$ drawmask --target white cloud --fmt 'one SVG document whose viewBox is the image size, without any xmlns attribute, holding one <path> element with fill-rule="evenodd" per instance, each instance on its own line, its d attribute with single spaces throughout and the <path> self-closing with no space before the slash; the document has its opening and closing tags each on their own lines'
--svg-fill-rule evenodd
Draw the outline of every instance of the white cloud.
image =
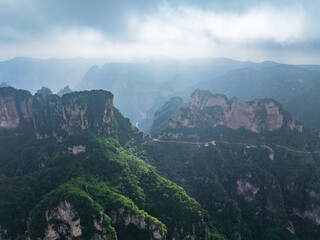
<svg viewBox="0 0 320 240">
<path fill-rule="evenodd" d="M 168 41 L 197 41 L 200 39 L 209 39 L 220 42 L 247 43 L 266 41 L 271 41 L 277 43 L 291 43 L 303 40 L 306 27 L 306 21 L 304 9 L 300 6 L 294 6 L 284 10 L 265 6 L 255 9 L 251 9 L 244 13 L 219 13 L 202 11 L 190 8 L 181 8 L 177 10 L 173 10 L 167 7 L 163 8 L 161 12 L 155 16 L 151 16 L 145 19 L 138 19 L 136 18 L 132 20 L 132 26 L 137 32 L 139 41 L 159 42 Z"/>
<path fill-rule="evenodd" d="M 0 49 L 1 57 L 22 55 L 42 58 L 53 57 L 106 57 L 117 58 L 137 56 L 145 56 L 164 55 L 179 58 L 214 57 L 226 57 L 244 60 L 260 61 L 265 60 L 282 60 L 290 55 L 287 51 L 281 56 L 281 48 L 306 41 L 310 35 L 308 27 L 308 17 L 302 5 L 294 5 L 282 10 L 268 6 L 262 6 L 250 9 L 244 12 L 216 12 L 184 7 L 174 9 L 167 5 L 163 5 L 158 13 L 147 16 L 136 15 L 128 20 L 130 37 L 119 41 L 115 40 L 102 30 L 93 27 L 73 26 L 57 26 L 45 32 L 16 43 L 8 44 Z M 265 46 L 270 43 L 278 47 L 277 52 Z M 11 32 L 9 28 L 7 35 L 11 34 L 18 39 L 17 32 Z"/>
</svg>

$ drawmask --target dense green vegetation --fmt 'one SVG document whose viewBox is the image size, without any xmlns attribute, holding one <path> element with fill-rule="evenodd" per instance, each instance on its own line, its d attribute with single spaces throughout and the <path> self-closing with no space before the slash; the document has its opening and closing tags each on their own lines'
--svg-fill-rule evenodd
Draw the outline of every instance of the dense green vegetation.
<svg viewBox="0 0 320 240">
<path fill-rule="evenodd" d="M 302 132 L 290 129 L 287 123 L 292 121 L 290 114 L 279 105 L 284 123 L 280 129 L 273 131 L 263 131 L 258 134 L 242 128 L 235 130 L 219 125 L 213 128 L 211 122 L 218 122 L 223 110 L 220 106 L 200 107 L 196 105 L 197 101 L 201 103 L 207 101 L 208 96 L 216 96 L 207 91 L 199 91 L 193 100 L 194 106 L 180 108 L 179 118 L 184 119 L 193 127 L 184 127 L 178 120 L 174 126 L 163 129 L 158 140 L 143 145 L 143 149 L 147 151 L 146 158 L 157 170 L 159 174 L 164 176 L 186 189 L 187 193 L 194 197 L 208 213 L 211 221 L 216 228 L 230 239 L 236 239 L 238 235 L 245 239 L 320 239 L 319 228 L 317 220 L 320 197 L 318 183 L 320 164 L 320 141 L 317 131 L 304 128 Z M 274 100 L 262 99 L 255 111 L 262 123 L 267 116 L 264 104 Z M 162 111 L 168 106 L 164 105 Z M 254 102 L 247 102 L 253 105 Z"/>
<path fill-rule="evenodd" d="M 104 209 L 97 203 L 91 199 L 89 194 L 69 184 L 63 184 L 45 196 L 40 202 L 32 211 L 30 216 L 30 220 L 28 232 L 27 236 L 29 236 L 34 239 L 37 239 L 39 237 L 43 238 L 45 231 L 43 230 L 47 228 L 47 222 L 48 214 L 45 214 L 48 209 L 51 210 L 58 206 L 62 203 L 66 204 L 70 203 L 72 206 L 73 214 L 75 215 L 73 220 L 81 219 L 80 220 L 83 227 L 81 236 L 85 239 L 91 239 L 95 233 L 103 232 L 100 230 L 95 228 L 94 224 L 94 220 L 101 221 L 102 228 L 105 228 L 106 233 L 112 239 L 116 239 L 116 232 L 111 225 L 111 221 L 109 217 L 103 213 Z M 57 224 L 56 219 L 49 219 L 50 223 Z"/>
<path fill-rule="evenodd" d="M 294 214 L 294 209 L 313 209 L 311 202 L 319 204 L 318 200 L 309 196 L 305 189 L 316 191 L 320 166 L 320 155 L 313 155 L 294 153 L 273 146 L 275 159 L 271 160 L 270 156 L 270 150 L 262 147 L 252 148 L 247 148 L 241 145 L 224 143 L 218 141 L 216 146 L 200 144 L 153 142 L 144 145 L 147 151 L 152 157 L 152 162 L 161 174 L 181 186 L 207 210 L 216 228 L 232 239 L 237 231 L 245 239 L 319 239 L 319 227 L 308 220 L 303 220 Z M 296 235 L 291 234 L 287 229 L 291 221 L 295 227 Z M 290 184 L 294 184 L 294 189 L 290 188 Z M 241 187 L 250 187 L 241 191 Z M 304 229 L 302 225 L 306 226 L 308 230 Z"/>
<path fill-rule="evenodd" d="M 116 130 L 111 135 L 96 131 L 102 126 L 77 131 L 69 135 L 64 135 L 62 141 L 58 141 L 55 137 L 37 138 L 32 130 L 16 134 L 16 130 L 1 129 L 0 142 L 1 157 L 0 162 L 0 230 L 2 238 L 25 239 L 28 235 L 32 239 L 43 238 L 49 230 L 61 231 L 67 226 L 66 233 L 60 237 L 66 237 L 71 231 L 63 218 L 58 218 L 58 208 L 64 207 L 70 204 L 72 211 L 72 221 L 80 220 L 83 239 L 90 239 L 95 235 L 107 235 L 112 239 L 155 239 L 156 235 L 162 239 L 169 238 L 182 239 L 188 235 L 194 236 L 198 239 L 219 239 L 221 236 L 210 222 L 207 214 L 197 201 L 187 195 L 184 189 L 157 174 L 154 168 L 141 158 L 145 154 L 137 146 L 145 141 L 143 137 L 117 109 L 113 109 L 114 113 L 114 120 L 110 124 L 114 124 Z M 94 121 L 104 105 L 94 101 L 93 97 L 80 94 L 80 98 L 76 99 L 78 105 L 86 104 L 90 121 Z M 74 93 L 64 95 L 62 101 L 74 101 Z M 96 99 L 105 102 L 104 93 L 95 92 Z M 82 146 L 83 152 L 73 153 L 73 147 Z M 45 101 L 60 100 L 54 95 L 49 95 Z M 34 105 L 37 111 L 41 110 L 40 106 Z M 47 132 L 56 128 L 48 128 Z M 96 227 L 97 220 L 100 225 Z"/>
<path fill-rule="evenodd" d="M 184 137 L 178 142 L 163 140 L 154 141 L 141 133 L 114 107 L 107 117 L 113 115 L 107 123 L 103 121 L 112 94 L 101 90 L 66 94 L 61 98 L 56 95 L 42 96 L 37 94 L 32 104 L 36 129 L 31 121 L 22 119 L 18 129 L 0 129 L 0 234 L 3 239 L 30 239 L 44 238 L 50 231 L 63 239 L 81 228 L 81 236 L 74 239 L 88 239 L 107 236 L 111 239 L 131 240 L 136 239 L 187 239 L 191 237 L 198 239 L 249 239 L 275 240 L 279 239 L 302 240 L 319 240 L 320 230 L 316 218 L 320 204 L 320 154 L 315 152 L 319 147 L 319 140 L 316 135 L 317 131 L 305 131 L 301 133 L 282 128 L 273 132 L 253 133 L 244 129 L 232 130 L 225 127 L 187 129 L 181 128 L 171 129 L 172 133 L 183 131 Z M 61 121 L 56 105 L 86 109 L 84 118 L 92 125 L 87 128 L 82 129 L 74 125 L 72 131 L 66 133 L 57 122 Z M 2 93 L 24 100 L 31 96 L 28 92 L 19 91 L 9 88 Z M 45 137 L 37 137 L 38 132 L 49 134 Z M 61 218 L 61 212 L 69 213 Z M 169 112 L 164 108 L 164 115 Z"/>
</svg>

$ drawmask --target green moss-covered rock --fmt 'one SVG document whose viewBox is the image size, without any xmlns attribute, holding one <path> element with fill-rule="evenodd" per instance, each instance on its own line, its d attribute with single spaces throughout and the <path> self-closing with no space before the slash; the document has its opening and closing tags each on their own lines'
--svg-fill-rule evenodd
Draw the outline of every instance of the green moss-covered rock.
<svg viewBox="0 0 320 240">
<path fill-rule="evenodd" d="M 93 201 L 89 194 L 70 184 L 63 184 L 55 190 L 46 195 L 36 207 L 32 211 L 27 235 L 31 237 L 31 239 L 46 239 L 50 237 L 54 239 L 58 239 L 63 238 L 68 239 L 117 239 L 115 230 L 111 225 L 111 220 L 104 212 L 102 207 L 97 202 Z"/>
</svg>

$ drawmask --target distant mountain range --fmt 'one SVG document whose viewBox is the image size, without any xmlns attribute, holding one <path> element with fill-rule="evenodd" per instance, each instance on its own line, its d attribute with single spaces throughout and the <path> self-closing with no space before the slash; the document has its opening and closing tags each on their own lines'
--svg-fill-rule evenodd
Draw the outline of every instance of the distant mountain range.
<svg viewBox="0 0 320 240">
<path fill-rule="evenodd" d="M 75 58 L 71 59 L 36 59 L 24 57 L 19 57 L 9 60 L 0 62 L 0 83 L 4 82 L 13 87 L 20 89 L 26 89 L 34 93 L 43 86 L 50 88 L 53 92 L 57 92 L 61 88 L 67 85 L 74 86 L 79 82 L 90 67 L 94 64 L 100 63 L 100 60 Z"/>
<path fill-rule="evenodd" d="M 241 102 L 258 98 L 272 97 L 278 101 L 296 118 L 303 121 L 307 127 L 320 127 L 320 109 L 315 109 L 311 106 L 319 104 L 320 80 L 320 65 L 288 65 L 267 61 L 261 63 L 245 62 L 222 58 L 212 59 L 177 60 L 164 58 L 128 59 L 122 61 L 87 59 L 55 59 L 43 60 L 20 57 L 0 63 L 0 81 L 16 88 L 22 88 L 34 92 L 43 86 L 48 87 L 55 93 L 67 85 L 76 90 L 105 89 L 113 92 L 115 96 L 115 104 L 131 122 L 146 132 L 150 131 L 156 110 L 173 96 L 180 96 L 184 100 L 188 99 L 194 89 L 209 89 L 214 93 L 222 93 L 230 97 L 237 96 Z"/>
<path fill-rule="evenodd" d="M 307 127 L 320 127 L 320 108 L 316 108 L 312 107 L 320 104 L 320 72 L 318 71 L 310 70 L 300 67 L 288 65 L 279 65 L 270 67 L 258 70 L 249 68 L 234 70 L 214 79 L 215 80 L 206 81 L 196 85 L 196 86 L 216 92 L 225 94 L 229 97 L 237 96 L 241 102 L 256 98 L 263 98 L 268 97 L 273 98 L 280 102 L 293 116 L 303 121 Z"/>
</svg>

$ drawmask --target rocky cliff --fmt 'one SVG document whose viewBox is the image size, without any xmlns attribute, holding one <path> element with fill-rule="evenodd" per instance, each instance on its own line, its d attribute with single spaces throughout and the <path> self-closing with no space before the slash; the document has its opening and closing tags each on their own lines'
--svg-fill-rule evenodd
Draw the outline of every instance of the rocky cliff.
<svg viewBox="0 0 320 240">
<path fill-rule="evenodd" d="M 193 93 L 188 107 L 181 108 L 177 116 L 169 119 L 167 123 L 168 129 L 173 129 L 186 128 L 190 129 L 195 128 L 214 128 L 218 126 L 224 126 L 228 128 L 236 130 L 236 129 L 243 128 L 255 133 L 274 131 L 284 127 L 295 131 L 302 132 L 303 128 L 302 124 L 296 120 L 292 119 L 290 115 L 285 111 L 279 103 L 272 99 L 256 99 L 243 104 L 237 102 L 237 98 L 228 99 L 225 95 L 219 94 L 212 94 L 211 92 L 197 89 Z"/>
<path fill-rule="evenodd" d="M 51 95 L 44 97 L 40 94 L 32 95 L 27 91 L 8 88 L 0 88 L 0 127 L 9 129 L 13 129 L 17 131 L 24 131 L 29 130 L 33 131 L 37 138 L 46 138 L 53 136 L 59 139 L 64 136 L 80 130 L 90 129 L 101 134 L 112 134 L 115 130 L 113 104 L 113 96 L 110 92 L 99 90 L 76 92 L 65 95 L 61 97 L 55 95 Z"/>
<path fill-rule="evenodd" d="M 65 239 L 69 240 L 74 239 L 108 240 L 113 240 L 117 239 L 115 230 L 111 225 L 110 218 L 104 214 L 103 209 L 100 205 L 95 202 L 85 193 L 71 185 L 66 184 L 61 186 L 54 191 L 48 194 L 35 208 L 30 217 L 28 225 L 28 230 L 23 239 L 29 240 L 34 239 L 48 240 Z"/>
</svg>

